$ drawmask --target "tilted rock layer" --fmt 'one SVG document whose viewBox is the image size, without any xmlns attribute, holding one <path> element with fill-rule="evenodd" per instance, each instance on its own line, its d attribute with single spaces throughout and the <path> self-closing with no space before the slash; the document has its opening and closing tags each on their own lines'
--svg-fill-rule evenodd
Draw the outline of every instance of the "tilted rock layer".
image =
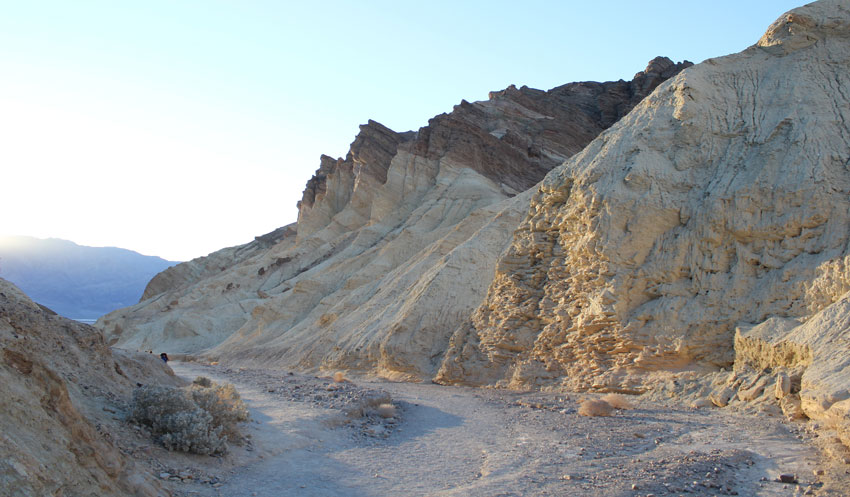
<svg viewBox="0 0 850 497">
<path fill-rule="evenodd" d="M 228 362 L 281 367 L 357 369 L 396 378 L 427 379 L 436 374 L 451 334 L 483 300 L 498 257 L 527 210 L 531 186 L 619 119 L 663 81 L 689 65 L 658 57 L 631 81 L 571 83 L 548 91 L 511 87 L 482 102 L 463 102 L 450 113 L 438 116 L 417 132 L 397 133 L 373 121 L 362 126 L 345 159 L 322 156 L 320 168 L 308 183 L 299 206 L 298 224 L 242 247 L 228 249 L 170 269 L 153 280 L 139 305 L 107 315 L 97 323 L 119 347 L 207 354 Z"/>
<path fill-rule="evenodd" d="M 10 282 L 0 279 L 0 494 L 8 496 L 62 495 L 135 496 L 154 496 L 166 494 L 154 477 L 137 466 L 121 452 L 110 434 L 110 430 L 127 429 L 125 424 L 115 421 L 109 412 L 116 413 L 116 404 L 127 401 L 137 380 L 175 384 L 176 380 L 158 359 L 146 354 L 138 357 L 123 352 L 113 356 L 98 329 L 60 317 L 35 304 Z"/>
<path fill-rule="evenodd" d="M 444 383 L 497 384 L 514 387 L 549 386 L 586 390 L 643 391 L 652 372 L 709 369 L 733 365 L 735 326 L 793 319 L 807 324 L 786 339 L 805 344 L 810 355 L 801 396 L 819 400 L 809 402 L 813 417 L 850 397 L 850 371 L 846 343 L 838 357 L 831 349 L 847 338 L 843 319 L 814 318 L 842 303 L 850 286 L 850 195 L 850 9 L 845 2 L 823 0 L 795 10 L 776 21 L 757 44 L 738 54 L 705 61 L 668 80 L 624 118 L 544 179 L 507 252 L 500 260 L 486 300 L 456 332 L 436 380 Z"/>
</svg>

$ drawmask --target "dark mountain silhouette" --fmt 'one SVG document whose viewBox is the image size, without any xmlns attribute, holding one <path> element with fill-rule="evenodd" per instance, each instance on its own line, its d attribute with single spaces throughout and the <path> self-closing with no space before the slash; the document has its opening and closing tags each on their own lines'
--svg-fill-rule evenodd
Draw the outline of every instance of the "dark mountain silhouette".
<svg viewBox="0 0 850 497">
<path fill-rule="evenodd" d="M 152 256 L 146 256 L 130 250 L 111 247 L 95 247 L 81 246 L 69 241 L 58 239 L 40 239 L 22 236 L 0 236 L 0 276 L 16 284 L 36 302 L 64 316 L 75 319 L 92 320 L 113 310 L 135 304 L 139 299 L 145 287 L 153 276 L 176 263 Z"/>
</svg>

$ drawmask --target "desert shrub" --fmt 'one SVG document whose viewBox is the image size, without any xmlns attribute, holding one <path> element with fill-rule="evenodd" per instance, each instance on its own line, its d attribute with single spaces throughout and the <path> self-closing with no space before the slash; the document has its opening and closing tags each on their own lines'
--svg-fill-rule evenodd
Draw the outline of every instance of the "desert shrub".
<svg viewBox="0 0 850 497">
<path fill-rule="evenodd" d="M 193 381 L 193 385 L 197 385 L 203 387 L 210 387 L 212 386 L 212 382 L 209 378 L 201 376 L 199 376 Z"/>
<path fill-rule="evenodd" d="M 346 410 L 345 413 L 349 418 L 358 418 L 368 416 L 379 416 L 387 418 L 395 416 L 395 407 L 392 403 L 391 396 L 385 392 L 372 392 L 364 397 L 353 407 Z M 389 408 L 393 408 L 391 414 Z M 385 406 L 382 411 L 381 406 Z"/>
<path fill-rule="evenodd" d="M 242 440 L 238 430 L 238 423 L 249 420 L 249 414 L 247 408 L 232 384 L 220 385 L 210 381 L 210 386 L 206 387 L 199 384 L 194 384 L 190 386 L 189 390 L 192 400 L 202 409 L 211 415 L 214 426 L 221 427 L 225 436 L 236 444 Z"/>
<path fill-rule="evenodd" d="M 634 407 L 625 396 L 620 394 L 615 393 L 611 393 L 602 397 L 601 400 L 606 402 L 612 407 L 616 409 L 631 409 Z"/>
<path fill-rule="evenodd" d="M 383 403 L 375 408 L 377 415 L 383 418 L 391 418 L 396 416 L 396 408 L 393 404 L 389 403 Z"/>
<path fill-rule="evenodd" d="M 578 410 L 578 414 L 585 416 L 610 416 L 613 409 L 612 406 L 603 400 L 597 400 L 589 399 L 582 402 Z"/>
<path fill-rule="evenodd" d="M 222 454 L 226 452 L 228 438 L 235 441 L 240 441 L 237 423 L 248 419 L 247 409 L 232 385 L 220 385 L 210 382 L 209 388 L 193 382 L 189 388 L 181 388 L 154 386 L 143 386 L 134 390 L 130 420 L 148 428 L 157 440 L 170 450 L 177 450 L 199 454 Z"/>
<path fill-rule="evenodd" d="M 218 454 L 226 452 L 226 436 L 222 434 L 222 427 L 213 425 L 213 417 L 197 405 L 184 389 L 169 387 L 143 386 L 134 390 L 132 407 L 131 420 L 149 428 L 153 436 L 169 450 L 177 450 L 200 454 Z"/>
<path fill-rule="evenodd" d="M 389 393 L 383 392 L 372 392 L 364 397 L 361 402 L 364 408 L 375 409 L 379 406 L 383 404 L 392 404 L 392 400 Z"/>
</svg>

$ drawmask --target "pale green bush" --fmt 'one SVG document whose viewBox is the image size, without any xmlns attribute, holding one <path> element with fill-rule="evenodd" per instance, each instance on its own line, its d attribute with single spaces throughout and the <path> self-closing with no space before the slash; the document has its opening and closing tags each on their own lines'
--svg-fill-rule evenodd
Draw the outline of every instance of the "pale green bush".
<svg viewBox="0 0 850 497">
<path fill-rule="evenodd" d="M 190 387 L 180 388 L 153 386 L 143 386 L 134 391 L 130 419 L 139 424 L 148 427 L 154 437 L 168 449 L 201 454 L 222 454 L 226 452 L 228 439 L 240 444 L 241 440 L 237 424 L 248 420 L 247 408 L 232 385 L 219 385 L 203 377 L 203 382 L 196 381 Z M 201 386 L 208 382 L 210 386 Z"/>
<path fill-rule="evenodd" d="M 208 388 L 198 383 L 194 383 L 189 390 L 192 400 L 202 409 L 212 416 L 213 425 L 222 427 L 223 433 L 228 439 L 237 444 L 241 444 L 241 436 L 238 430 L 238 423 L 247 421 L 250 417 L 247 408 L 232 383 L 222 385 L 211 382 Z"/>
</svg>

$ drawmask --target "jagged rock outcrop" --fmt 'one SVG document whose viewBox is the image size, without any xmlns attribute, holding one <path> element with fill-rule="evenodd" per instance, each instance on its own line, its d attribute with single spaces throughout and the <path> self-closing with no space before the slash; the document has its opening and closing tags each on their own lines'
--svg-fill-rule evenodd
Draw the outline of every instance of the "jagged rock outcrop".
<svg viewBox="0 0 850 497">
<path fill-rule="evenodd" d="M 123 454 L 110 433 L 127 427 L 112 417 L 121 403 L 126 403 L 137 380 L 175 384 L 176 380 L 156 357 L 123 353 L 113 357 L 100 332 L 96 328 L 63 318 L 35 304 L 11 283 L 0 278 L 0 423 L 0 494 L 8 496 L 59 495 L 137 496 L 155 496 L 167 494 L 152 475 Z"/>
<path fill-rule="evenodd" d="M 549 386 L 583 390 L 644 391 L 656 371 L 711 370 L 736 362 L 733 336 L 737 326 L 794 319 L 795 325 L 775 333 L 806 353 L 796 358 L 804 368 L 801 396 L 810 415 L 846 419 L 850 370 L 845 347 L 837 354 L 833 348 L 846 339 L 843 296 L 850 288 L 847 258 L 850 253 L 850 128 L 850 9 L 845 2 L 825 0 L 789 12 L 772 25 L 758 43 L 738 54 L 705 61 L 665 82 L 625 117 L 544 179 L 509 249 L 500 260 L 486 300 L 456 332 L 436 380 L 445 383 L 496 384 L 514 387 Z M 762 393 L 766 385 L 752 384 L 744 397 Z"/>
<path fill-rule="evenodd" d="M 497 259 L 528 207 L 531 186 L 631 109 L 660 82 L 691 64 L 657 58 L 630 82 L 573 83 L 547 91 L 513 87 L 491 94 L 488 101 L 459 104 L 451 113 L 437 116 L 416 133 L 397 133 L 373 121 L 363 126 L 344 160 L 322 157 L 320 168 L 307 185 L 300 203 L 296 233 L 263 250 L 234 249 L 170 269 L 139 305 L 107 315 L 98 323 L 121 348 L 153 348 L 207 354 L 232 363 L 305 368 L 351 368 L 397 378 L 429 379 L 438 368 L 451 333 L 483 299 Z M 218 261 L 230 257 L 234 250 L 245 252 L 217 270 Z"/>
<path fill-rule="evenodd" d="M 735 367 L 771 380 L 770 385 L 775 387 L 773 396 L 780 399 L 784 411 L 792 418 L 803 416 L 823 422 L 826 427 L 834 430 L 844 445 L 850 447 L 850 355 L 847 348 L 850 343 L 850 292 L 807 319 L 772 318 L 755 326 L 744 326 L 735 331 Z"/>
<path fill-rule="evenodd" d="M 180 264 L 169 268 L 159 273 L 149 281 L 139 301 L 144 301 L 161 293 L 187 287 L 192 284 L 221 272 L 239 262 L 250 258 L 267 250 L 271 247 L 288 239 L 294 242 L 295 230 L 295 223 L 277 229 L 264 235 L 258 236 L 251 242 L 247 244 L 219 250 L 207 256 L 194 259 L 191 264 Z"/>
</svg>

